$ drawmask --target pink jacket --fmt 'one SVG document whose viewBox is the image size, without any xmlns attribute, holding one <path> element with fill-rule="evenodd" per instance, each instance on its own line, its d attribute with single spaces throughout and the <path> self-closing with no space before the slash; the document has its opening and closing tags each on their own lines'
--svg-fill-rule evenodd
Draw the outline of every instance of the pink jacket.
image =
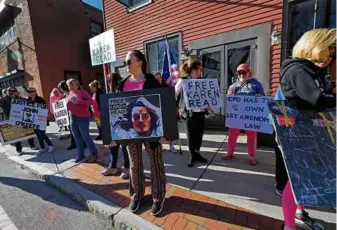
<svg viewBox="0 0 337 230">
<path fill-rule="evenodd" d="M 54 113 L 53 107 L 53 103 L 55 103 L 55 102 L 60 100 L 62 98 L 61 96 L 57 96 L 52 94 L 50 96 L 49 105 L 49 109 L 51 114 L 53 115 Z"/>
<path fill-rule="evenodd" d="M 91 117 L 91 115 L 89 111 L 89 106 L 91 106 L 93 101 L 92 100 L 91 96 L 84 90 L 79 90 L 77 94 L 76 94 L 72 92 L 69 93 L 66 98 L 67 103 L 67 107 L 69 111 L 71 116 L 84 117 Z M 72 100 L 73 97 L 77 98 L 77 103 L 75 104 Z"/>
</svg>

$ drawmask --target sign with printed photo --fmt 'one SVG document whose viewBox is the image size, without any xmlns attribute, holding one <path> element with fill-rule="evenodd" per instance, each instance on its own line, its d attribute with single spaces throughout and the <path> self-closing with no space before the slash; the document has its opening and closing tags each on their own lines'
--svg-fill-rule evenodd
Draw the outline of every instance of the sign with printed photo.
<svg viewBox="0 0 337 230">
<path fill-rule="evenodd" d="M 258 132 L 271 134 L 273 131 L 271 123 L 270 125 L 268 102 L 273 100 L 273 98 L 266 96 L 257 97 L 253 96 L 244 96 L 227 96 L 226 121 L 226 127 L 239 129 L 256 131 Z"/>
<path fill-rule="evenodd" d="M 186 109 L 203 109 L 221 107 L 223 106 L 221 94 L 218 83 L 217 79 L 213 78 L 214 79 L 190 79 L 182 81 L 182 85 L 184 94 L 184 98 L 186 106 Z"/>
<path fill-rule="evenodd" d="M 0 141 L 3 146 L 5 145 L 12 144 L 17 142 L 26 140 L 32 138 L 36 137 L 35 136 L 34 130 L 31 128 L 24 128 L 19 126 L 9 125 L 7 120 L 3 122 L 0 122 Z"/>
<path fill-rule="evenodd" d="M 44 104 L 35 103 L 31 103 L 25 100 L 19 99 L 13 99 L 12 101 L 10 115 L 9 124 L 26 128 L 31 128 L 35 129 L 44 130 L 46 129 L 47 122 L 48 112 L 47 106 Z"/>
<path fill-rule="evenodd" d="M 54 103 L 53 104 L 54 115 L 56 124 L 60 127 L 69 126 L 69 121 L 68 110 L 66 104 L 66 99 L 63 99 Z"/>
<path fill-rule="evenodd" d="M 160 99 L 160 94 L 154 94 L 152 95 L 144 95 L 120 98 L 113 98 L 109 99 L 109 108 L 111 131 L 111 139 L 114 140 L 145 138 L 162 137 L 163 135 L 162 115 Z"/>
</svg>

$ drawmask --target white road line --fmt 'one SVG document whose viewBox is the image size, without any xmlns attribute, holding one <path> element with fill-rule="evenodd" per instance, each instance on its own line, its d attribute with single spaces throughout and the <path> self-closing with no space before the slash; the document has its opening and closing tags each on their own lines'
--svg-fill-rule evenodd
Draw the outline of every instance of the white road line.
<svg viewBox="0 0 337 230">
<path fill-rule="evenodd" d="M 3 209 L 1 205 L 0 206 L 0 229 L 3 230 L 18 230 L 14 224 L 6 213 L 4 209 Z"/>
</svg>

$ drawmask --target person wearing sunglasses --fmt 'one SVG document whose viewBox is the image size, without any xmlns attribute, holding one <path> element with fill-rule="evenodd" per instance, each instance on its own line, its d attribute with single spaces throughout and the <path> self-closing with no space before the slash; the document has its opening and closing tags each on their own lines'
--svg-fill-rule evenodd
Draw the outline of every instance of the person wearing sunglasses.
<svg viewBox="0 0 337 230">
<path fill-rule="evenodd" d="M 118 90 L 120 92 L 140 91 L 144 89 L 161 88 L 160 84 L 153 75 L 147 72 L 147 62 L 144 54 L 138 50 L 132 50 L 126 55 L 125 64 L 130 75 L 120 82 Z M 166 189 L 166 178 L 164 165 L 162 155 L 162 145 L 158 142 L 144 142 L 145 149 L 150 159 L 153 204 L 151 210 L 152 215 L 156 216 L 162 211 L 165 199 Z M 136 212 L 139 208 L 141 199 L 143 198 L 145 191 L 145 179 L 142 160 L 142 143 L 130 143 L 127 148 L 129 153 L 130 163 L 130 189 L 131 201 L 128 209 L 132 212 Z M 147 129 L 145 124 L 143 125 L 136 126 L 139 131 L 144 131 Z M 145 115 L 140 115 L 144 118 L 149 118 Z"/>
<path fill-rule="evenodd" d="M 280 76 L 281 80 L 280 85 L 280 89 L 284 96 L 287 106 L 302 111 L 313 111 L 317 112 L 328 108 L 332 108 L 336 107 L 336 95 L 333 88 L 326 89 L 324 71 L 336 57 L 336 29 L 317 29 L 306 32 L 298 41 L 295 45 L 292 52 L 292 59 L 286 60 L 281 67 Z M 284 225 L 283 229 L 288 230 L 295 230 L 297 224 L 304 226 L 308 229 L 322 229 L 318 223 L 309 217 L 308 213 L 304 211 L 304 207 L 296 204 L 289 179 L 282 193 L 282 205 L 284 220 Z M 334 74 L 333 78 L 337 77 Z M 324 177 L 320 179 L 324 180 Z"/>
<path fill-rule="evenodd" d="M 46 142 L 48 146 L 48 150 L 47 148 L 48 153 L 50 153 L 54 151 L 55 149 L 52 143 L 47 135 L 45 130 L 41 130 L 35 129 L 34 131 L 38 139 L 40 145 L 40 149 L 37 153 L 37 155 L 38 155 L 46 151 L 45 145 L 44 142 Z M 38 96 L 36 89 L 32 87 L 30 87 L 27 89 L 28 97 L 28 102 L 33 103 L 43 104 L 46 105 L 46 102 L 42 97 Z"/>
<path fill-rule="evenodd" d="M 247 64 L 240 64 L 237 68 L 237 75 L 238 81 L 233 84 L 229 87 L 227 95 L 229 96 L 234 95 L 259 96 L 265 96 L 264 91 L 262 85 L 259 81 L 254 78 L 252 78 L 252 74 L 250 69 Z M 252 165 L 256 165 L 257 163 L 255 155 L 256 151 L 257 139 L 257 131 L 246 130 L 247 140 L 247 146 L 249 158 L 249 163 Z M 227 153 L 225 154 L 223 159 L 226 161 L 232 159 L 235 151 L 237 139 L 240 133 L 240 129 L 233 128 L 229 128 L 228 141 Z"/>
<path fill-rule="evenodd" d="M 9 120 L 10 116 L 11 104 L 12 99 L 20 99 L 24 100 L 26 99 L 22 98 L 16 88 L 12 87 L 8 87 L 10 88 L 7 88 L 7 95 L 6 95 L 0 99 L 0 106 L 3 110 L 4 119 L 7 120 Z M 35 138 L 30 138 L 32 139 L 28 139 L 28 143 L 31 150 L 37 150 L 39 149 L 35 146 L 34 139 Z M 20 155 L 22 154 L 22 146 L 21 142 L 18 142 L 14 144 L 16 148 L 16 152 Z"/>
</svg>

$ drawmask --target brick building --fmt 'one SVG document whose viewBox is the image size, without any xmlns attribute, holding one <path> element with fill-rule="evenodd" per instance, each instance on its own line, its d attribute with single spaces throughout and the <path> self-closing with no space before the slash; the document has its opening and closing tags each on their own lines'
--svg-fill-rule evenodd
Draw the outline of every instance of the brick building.
<svg viewBox="0 0 337 230">
<path fill-rule="evenodd" d="M 203 73 L 205 77 L 218 78 L 220 86 L 224 94 L 235 79 L 235 71 L 238 64 L 244 62 L 249 64 L 253 70 L 255 77 L 262 82 L 266 93 L 270 90 L 274 93 L 278 86 L 281 60 L 290 55 L 290 51 L 295 41 L 306 31 L 312 28 L 315 20 L 317 27 L 336 27 L 335 18 L 336 0 L 326 0 L 318 1 L 319 5 L 315 8 L 316 0 L 179 0 L 103 0 L 103 10 L 107 30 L 113 28 L 115 32 L 115 38 L 117 57 L 117 61 L 111 64 L 112 71 L 118 71 L 124 74 L 125 70 L 122 61 L 128 50 L 139 49 L 145 51 L 149 64 L 149 71 L 161 71 L 165 37 L 167 37 L 171 50 L 177 60 L 182 61 L 186 55 L 193 55 L 203 62 Z M 216 111 L 214 116 L 207 121 L 208 125 L 223 126 L 225 106 Z M 275 44 L 271 42 L 271 35 L 280 35 Z"/>
<path fill-rule="evenodd" d="M 57 86 L 58 82 L 72 77 L 78 79 L 86 88 L 90 80 L 97 79 L 102 80 L 103 76 L 101 67 L 91 68 L 89 46 L 88 39 L 102 32 L 103 28 L 102 19 L 102 11 L 84 3 L 80 0 L 0 0 L 0 89 L 10 86 L 18 87 L 24 92 L 23 87 L 33 87 L 37 88 L 39 94 L 44 96 L 47 99 L 52 88 Z"/>
</svg>

